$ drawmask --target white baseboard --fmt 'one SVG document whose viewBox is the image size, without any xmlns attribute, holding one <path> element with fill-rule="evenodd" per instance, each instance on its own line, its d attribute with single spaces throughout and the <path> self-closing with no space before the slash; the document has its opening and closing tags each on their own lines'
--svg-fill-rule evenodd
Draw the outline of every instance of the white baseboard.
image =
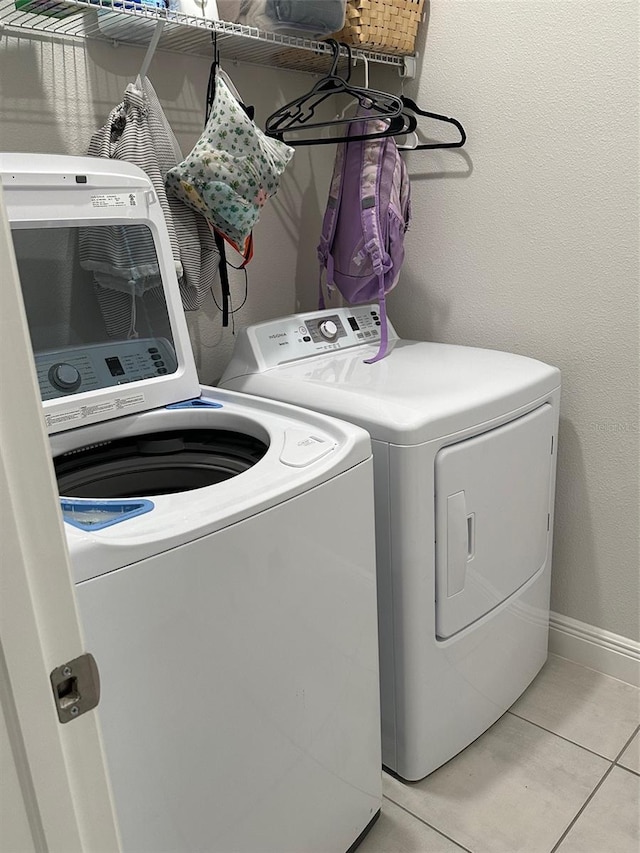
<svg viewBox="0 0 640 853">
<path fill-rule="evenodd" d="M 550 616 L 549 647 L 550 652 L 640 688 L 640 643 L 635 641 L 557 613 L 551 612 Z"/>
</svg>

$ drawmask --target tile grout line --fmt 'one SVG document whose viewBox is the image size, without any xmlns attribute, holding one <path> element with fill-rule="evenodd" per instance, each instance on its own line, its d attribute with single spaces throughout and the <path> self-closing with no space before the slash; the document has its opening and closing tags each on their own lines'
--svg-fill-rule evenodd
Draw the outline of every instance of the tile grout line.
<svg viewBox="0 0 640 853">
<path fill-rule="evenodd" d="M 566 838 L 568 834 L 594 797 L 597 792 L 602 786 L 615 767 L 621 767 L 617 763 L 618 761 L 640 730 L 640 726 L 637 726 L 613 760 L 609 759 L 604 760 L 610 761 L 610 765 L 578 811 L 573 818 L 549 853 L 555 853 Z M 597 757 L 606 758 L 588 749 L 560 735 L 556 736 L 589 752 Z M 536 723 L 531 723 L 552 734 L 557 734 Z M 528 722 L 532 722 L 512 712 L 508 712 L 522 720 Z"/>
<path fill-rule="evenodd" d="M 526 718 L 510 710 L 506 713 L 508 713 L 515 717 L 531 724 L 563 740 L 584 750 L 597 757 L 601 758 L 606 761 L 610 762 L 618 760 L 603 755 L 569 738 L 559 734 L 548 728 L 540 724 Z M 622 751 L 624 751 L 640 727 L 634 731 L 634 733 L 625 745 Z"/>
<path fill-rule="evenodd" d="M 574 817 L 550 852 L 555 853 L 581 815 L 585 810 L 605 781 L 612 772 L 615 767 L 620 767 L 617 762 L 637 734 L 640 730 L 639 725 L 630 736 L 609 767 L 577 813 Z"/>
<path fill-rule="evenodd" d="M 532 724 L 540 729 L 584 750 L 597 757 L 608 762 L 609 766 L 603 775 L 553 847 L 549 853 L 555 853 L 568 834 L 613 770 L 615 766 L 634 775 L 640 775 L 635 771 L 618 764 L 618 761 L 640 730 L 639 724 L 620 750 L 615 759 L 611 759 L 577 743 L 511 711 L 507 711 L 513 716 L 524 721 Z M 384 793 L 383 797 L 400 809 L 455 845 L 466 853 L 474 853 L 451 837 L 407 808 Z"/>
<path fill-rule="evenodd" d="M 397 802 L 384 793 L 383 798 L 388 800 L 407 814 L 411 816 L 455 845 L 461 850 L 465 851 L 465 853 L 474 853 L 471 850 L 452 838 L 436 827 L 432 825 L 418 815 L 412 812 L 406 807 Z"/>
<path fill-rule="evenodd" d="M 631 743 L 635 737 L 640 731 L 640 725 L 638 725 L 627 741 L 623 746 L 617 756 L 614 760 L 617 763 L 625 751 Z"/>
<path fill-rule="evenodd" d="M 633 733 L 629 739 L 622 748 L 616 758 L 614 762 L 617 767 L 640 777 L 640 772 L 634 770 L 623 765 L 619 763 L 620 759 L 633 740 L 640 731 L 640 725 L 636 727 Z"/>
<path fill-rule="evenodd" d="M 609 767 L 573 818 L 549 853 L 555 853 L 567 836 L 568 834 L 594 797 L 612 771 L 615 766 L 615 762 L 611 762 Z"/>
<path fill-rule="evenodd" d="M 636 776 L 640 777 L 640 772 L 627 767 L 624 765 L 616 763 L 615 766 L 620 769 L 633 775 Z"/>
</svg>

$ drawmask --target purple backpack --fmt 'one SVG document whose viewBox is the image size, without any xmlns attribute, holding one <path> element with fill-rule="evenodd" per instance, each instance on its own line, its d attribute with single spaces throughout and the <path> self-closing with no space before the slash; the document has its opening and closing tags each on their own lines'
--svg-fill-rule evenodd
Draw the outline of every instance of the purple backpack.
<svg viewBox="0 0 640 853">
<path fill-rule="evenodd" d="M 327 286 L 330 293 L 336 287 L 349 304 L 361 304 L 375 300 L 379 302 L 381 337 L 378 353 L 365 363 L 373 363 L 384 357 L 388 345 L 385 300 L 385 296 L 397 283 L 404 256 L 403 239 L 410 220 L 410 185 L 405 165 L 392 136 L 376 139 L 348 141 L 338 147 L 318 252 L 321 274 L 319 307 L 325 307 L 322 285 L 322 268 L 326 269 Z M 388 126 L 378 119 L 369 119 L 351 123 L 346 138 L 385 130 Z"/>
</svg>

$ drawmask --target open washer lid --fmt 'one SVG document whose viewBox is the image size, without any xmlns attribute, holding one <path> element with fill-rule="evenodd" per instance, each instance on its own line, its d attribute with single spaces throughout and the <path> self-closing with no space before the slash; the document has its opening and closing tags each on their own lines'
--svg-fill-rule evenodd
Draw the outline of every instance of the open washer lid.
<svg viewBox="0 0 640 853">
<path fill-rule="evenodd" d="M 163 212 L 151 182 L 143 171 L 128 163 L 100 158 L 25 154 L 0 154 L 0 171 L 42 397 L 47 430 L 50 434 L 200 396 L 200 388 L 178 285 L 176 269 Z"/>
</svg>

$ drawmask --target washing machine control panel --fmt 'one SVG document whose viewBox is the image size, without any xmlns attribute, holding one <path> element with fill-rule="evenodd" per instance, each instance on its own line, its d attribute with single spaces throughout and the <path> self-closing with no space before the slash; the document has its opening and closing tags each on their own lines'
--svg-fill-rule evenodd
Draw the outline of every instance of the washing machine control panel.
<svg viewBox="0 0 640 853">
<path fill-rule="evenodd" d="M 43 401 L 63 397 L 71 394 L 126 384 L 137 381 L 154 378 L 175 372 L 177 365 L 175 353 L 170 343 L 164 338 L 142 338 L 37 352 L 35 356 L 38 380 Z"/>
<path fill-rule="evenodd" d="M 347 307 L 294 315 L 260 324 L 252 328 L 250 346 L 259 352 L 262 362 L 268 367 L 329 352 L 369 344 L 379 345 L 381 321 L 377 303 L 364 306 Z M 388 322 L 389 340 L 398 337 Z"/>
</svg>

